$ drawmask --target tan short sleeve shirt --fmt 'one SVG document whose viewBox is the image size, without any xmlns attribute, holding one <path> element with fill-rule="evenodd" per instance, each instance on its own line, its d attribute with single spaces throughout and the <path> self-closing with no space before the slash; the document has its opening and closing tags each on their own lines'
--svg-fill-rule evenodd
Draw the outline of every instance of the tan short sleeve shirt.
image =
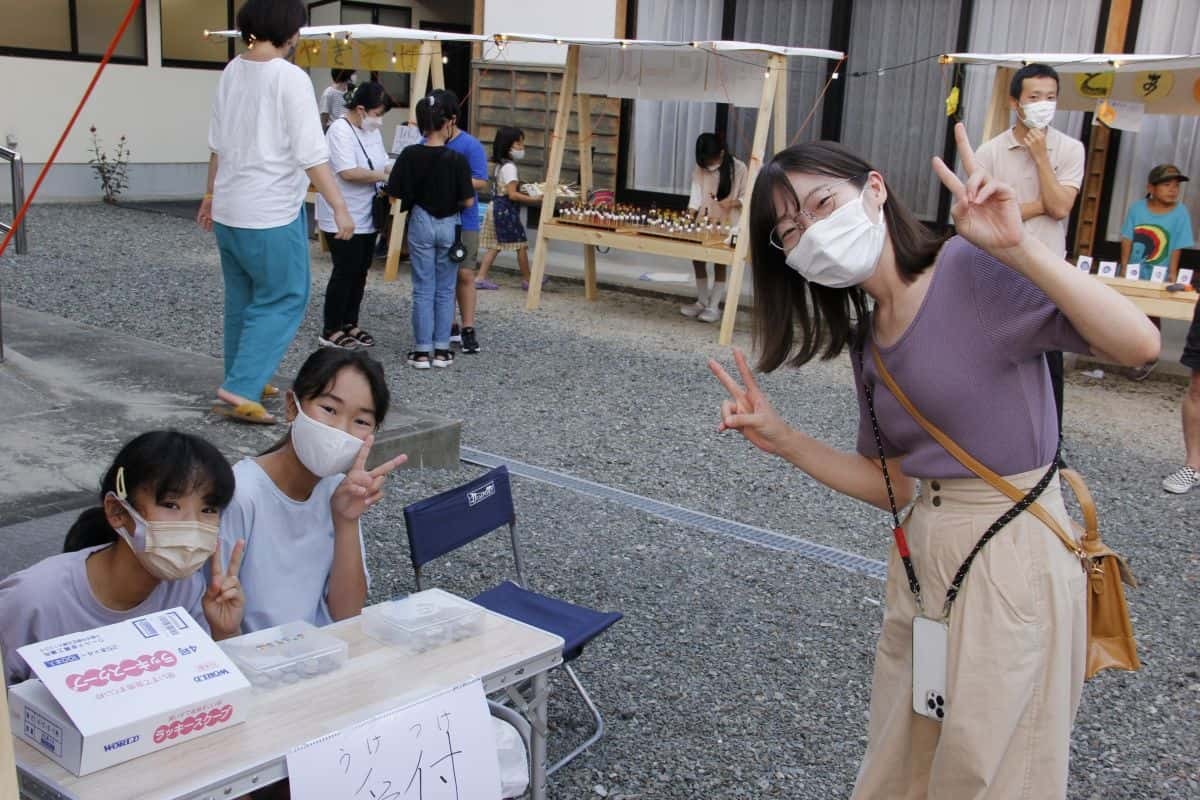
<svg viewBox="0 0 1200 800">
<path fill-rule="evenodd" d="M 1040 186 L 1035 162 L 1024 145 L 1015 138 L 1013 128 L 1009 129 L 982 145 L 977 152 L 977 161 L 989 172 L 1013 187 L 1020 203 L 1032 202 L 1040 198 Z M 1084 172 L 1084 149 L 1082 143 L 1053 128 L 1048 128 L 1046 139 L 1048 156 L 1057 179 L 1061 185 L 1078 190 L 1082 184 Z M 1048 215 L 1041 215 L 1025 221 L 1026 230 L 1056 253 L 1065 256 L 1068 219 L 1056 220 Z"/>
</svg>

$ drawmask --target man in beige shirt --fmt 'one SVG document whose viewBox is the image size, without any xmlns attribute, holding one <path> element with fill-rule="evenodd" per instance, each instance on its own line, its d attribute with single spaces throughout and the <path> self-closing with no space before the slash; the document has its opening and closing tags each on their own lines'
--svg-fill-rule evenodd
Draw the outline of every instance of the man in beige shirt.
<svg viewBox="0 0 1200 800">
<path fill-rule="evenodd" d="M 1016 122 L 1011 128 L 981 145 L 976 154 L 979 164 L 990 173 L 1014 188 L 1027 232 L 1048 246 L 1052 251 L 1065 257 L 1068 220 L 1083 180 L 1085 157 L 1082 143 L 1051 127 L 1059 86 L 1058 74 L 1052 67 L 1042 64 L 1029 64 L 1016 72 L 1010 84 L 1010 106 L 1016 114 Z M 1061 432 L 1063 401 L 1063 365 L 1061 353 L 1047 353 Z"/>
</svg>

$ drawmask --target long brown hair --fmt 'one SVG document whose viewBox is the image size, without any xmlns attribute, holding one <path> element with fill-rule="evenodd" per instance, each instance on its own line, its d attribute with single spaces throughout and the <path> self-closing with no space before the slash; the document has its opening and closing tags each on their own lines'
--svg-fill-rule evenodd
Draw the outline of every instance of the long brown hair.
<svg viewBox="0 0 1200 800">
<path fill-rule="evenodd" d="M 759 172 L 752 192 L 749 228 L 754 294 L 753 327 L 759 370 L 769 373 L 784 363 L 798 367 L 819 355 L 824 361 L 838 356 L 847 345 L 860 345 L 868 318 L 867 295 L 860 286 L 836 289 L 809 282 L 786 264 L 786 254 L 769 243 L 778 220 L 774 201 L 781 193 L 795 210 L 801 206 L 788 175 L 802 172 L 847 180 L 861 190 L 874 167 L 835 141 L 819 141 L 795 145 L 776 154 Z M 895 196 L 885 182 L 887 197 L 882 209 L 901 277 L 910 282 L 931 265 L 945 238 L 929 231 Z"/>
</svg>

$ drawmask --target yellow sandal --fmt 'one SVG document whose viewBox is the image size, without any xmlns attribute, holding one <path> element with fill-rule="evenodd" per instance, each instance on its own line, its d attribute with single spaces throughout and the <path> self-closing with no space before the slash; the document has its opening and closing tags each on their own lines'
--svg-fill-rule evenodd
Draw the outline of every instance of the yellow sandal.
<svg viewBox="0 0 1200 800">
<path fill-rule="evenodd" d="M 211 409 L 213 413 L 235 421 L 252 424 L 271 425 L 277 424 L 277 420 L 268 413 L 261 403 L 250 401 L 234 406 L 223 403 L 216 404 Z"/>
</svg>

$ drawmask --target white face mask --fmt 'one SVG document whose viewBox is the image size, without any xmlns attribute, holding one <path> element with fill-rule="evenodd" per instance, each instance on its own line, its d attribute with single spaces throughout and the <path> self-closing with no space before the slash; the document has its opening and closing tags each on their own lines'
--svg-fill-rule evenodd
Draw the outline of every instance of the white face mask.
<svg viewBox="0 0 1200 800">
<path fill-rule="evenodd" d="M 296 418 L 292 421 L 290 435 L 293 447 L 299 460 L 310 472 L 322 478 L 347 472 L 353 464 L 356 456 L 363 446 L 363 441 L 345 432 L 308 417 L 300 406 L 299 400 L 295 399 L 297 411 Z"/>
<path fill-rule="evenodd" d="M 1056 111 L 1056 101 L 1048 100 L 1025 104 L 1021 104 L 1021 115 L 1023 123 L 1030 129 L 1040 129 L 1049 126 Z"/>
<path fill-rule="evenodd" d="M 383 123 L 382 118 L 363 114 L 362 127 L 365 132 L 372 132 L 381 130 Z"/>
<path fill-rule="evenodd" d="M 721 164 L 718 164 L 706 167 L 705 166 L 705 170 L 711 173 L 715 173 L 719 171 L 721 167 Z"/>
<path fill-rule="evenodd" d="M 797 245 L 788 252 L 786 258 L 787 265 L 809 281 L 831 288 L 844 288 L 860 284 L 874 274 L 885 241 L 886 227 L 881 210 L 879 222 L 873 222 L 868 215 L 864 203 L 865 188 L 860 196 L 837 209 L 828 217 L 812 224 L 802 235 Z"/>
<path fill-rule="evenodd" d="M 518 161 L 523 159 L 525 155 L 525 149 L 512 149 L 510 152 L 510 156 L 514 161 Z"/>
<path fill-rule="evenodd" d="M 117 532 L 129 546 L 144 568 L 152 575 L 162 580 L 178 580 L 193 575 L 216 551 L 219 530 L 218 526 L 197 521 L 148 521 L 141 517 L 124 497 L 123 472 L 118 472 L 118 494 L 112 493 L 133 519 L 135 524 L 133 533 L 118 527 Z"/>
</svg>

